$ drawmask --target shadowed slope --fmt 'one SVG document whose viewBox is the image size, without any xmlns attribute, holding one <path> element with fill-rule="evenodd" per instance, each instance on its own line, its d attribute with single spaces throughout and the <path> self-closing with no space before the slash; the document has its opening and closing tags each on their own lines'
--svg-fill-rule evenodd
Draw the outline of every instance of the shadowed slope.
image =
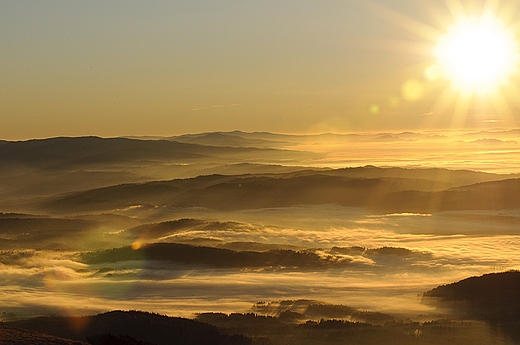
<svg viewBox="0 0 520 345">
<path fill-rule="evenodd" d="M 310 252 L 287 250 L 270 250 L 266 252 L 244 251 L 237 251 L 219 248 L 194 246 L 185 244 L 169 243 L 154 243 L 144 245 L 137 249 L 125 247 L 102 251 L 83 254 L 81 260 L 88 264 L 94 264 L 111 262 L 141 260 L 153 260 L 166 261 L 186 265 L 216 268 L 284 268 L 317 269 L 329 266 L 333 267 L 342 263 L 337 263 L 335 259 L 323 258 L 314 253 Z"/>
<path fill-rule="evenodd" d="M 207 157 L 242 157 L 246 156 L 263 158 L 275 156 L 289 158 L 297 156 L 303 152 L 278 150 L 266 148 L 217 146 L 183 143 L 170 140 L 144 140 L 121 138 L 80 137 L 60 137 L 55 138 L 13 142 L 6 142 L 0 146 L 0 164 L 17 164 L 57 169 L 96 164 L 109 164 L 129 162 L 138 163 L 153 161 L 169 161 L 197 159 Z"/>
<path fill-rule="evenodd" d="M 189 319 L 176 318 L 141 312 L 132 311 L 128 312 L 114 311 L 108 313 L 85 317 L 44 317 L 9 323 L 19 327 L 77 340 L 85 340 L 89 337 L 101 334 L 124 335 L 143 341 L 150 342 L 159 345 L 167 344 L 192 345 L 249 344 L 250 340 L 242 336 L 230 336 L 221 334 L 216 327 Z"/>
<path fill-rule="evenodd" d="M 516 271 L 488 274 L 478 277 L 471 277 L 452 284 L 440 286 L 424 293 L 423 298 L 424 302 L 448 308 L 456 313 L 478 318 L 513 321 L 520 321 L 520 272 Z"/>
<path fill-rule="evenodd" d="M 267 249 L 262 251 L 246 250 L 234 250 L 221 247 L 198 246 L 178 243 L 155 243 L 141 244 L 136 242 L 134 246 L 129 246 L 98 251 L 86 252 L 80 255 L 80 261 L 86 264 L 93 265 L 129 261 L 139 261 L 150 262 L 149 268 L 154 269 L 154 261 L 167 262 L 176 265 L 176 269 L 211 268 L 228 269 L 313 270 L 356 268 L 369 267 L 408 267 L 431 258 L 431 254 L 424 252 L 410 250 L 403 248 L 384 247 L 370 249 L 358 247 L 335 247 L 331 249 Z M 364 258 L 365 264 L 354 260 Z"/>
<path fill-rule="evenodd" d="M 271 148 L 285 143 L 282 142 L 269 140 L 256 138 L 246 138 L 243 136 L 248 136 L 247 133 L 240 133 L 242 132 L 234 133 L 210 132 L 211 133 L 189 134 L 168 138 L 177 142 L 190 143 L 204 145 L 231 147 L 250 147 Z"/>
<path fill-rule="evenodd" d="M 312 153 L 268 148 L 219 146 L 184 143 L 168 140 L 149 140 L 122 138 L 76 137 L 59 137 L 54 138 L 12 142 L 3 142 L 0 146 L 0 172 L 2 176 L 0 183 L 0 196 L 12 198 L 43 195 L 90 189 L 122 183 L 159 180 L 181 177 L 192 177 L 206 172 L 213 173 L 226 164 L 227 169 L 235 172 L 268 171 L 294 171 L 295 169 L 281 168 L 280 163 L 292 162 L 292 166 L 300 161 L 322 156 Z M 234 164 L 252 163 L 248 165 L 234 167 Z"/>
<path fill-rule="evenodd" d="M 438 186 L 446 186 L 445 182 L 415 178 L 356 178 L 337 176 L 343 171 L 330 171 L 318 173 L 314 171 L 273 175 L 247 175 L 233 176 L 213 175 L 187 179 L 122 185 L 91 190 L 58 197 L 46 201 L 43 206 L 47 209 L 59 212 L 82 212 L 121 209 L 137 205 L 188 207 L 201 207 L 220 210 L 236 210 L 305 205 L 336 204 L 349 207 L 361 207 L 386 212 L 420 212 L 424 213 L 454 210 L 488 210 L 511 209 L 520 207 L 520 179 L 484 182 L 469 186 L 440 190 Z M 420 178 L 423 170 L 414 170 Z M 406 176 L 410 172 L 403 168 Z"/>
<path fill-rule="evenodd" d="M 9 326 L 0 323 L 0 344 L 11 345 L 84 345 L 89 345 L 85 342 L 61 338 L 38 332 Z"/>
</svg>

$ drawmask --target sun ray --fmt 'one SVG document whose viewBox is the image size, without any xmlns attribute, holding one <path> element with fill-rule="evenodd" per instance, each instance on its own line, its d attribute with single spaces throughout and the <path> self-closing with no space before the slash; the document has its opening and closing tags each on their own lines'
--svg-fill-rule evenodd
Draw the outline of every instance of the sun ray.
<svg viewBox="0 0 520 345">
<path fill-rule="evenodd" d="M 497 0 L 499 3 L 499 8 L 494 12 L 496 16 L 502 19 L 512 30 L 517 31 L 519 27 L 517 27 L 520 23 L 516 18 L 518 18 L 518 13 L 520 9 L 520 2 L 516 1 L 501 2 Z"/>
<path fill-rule="evenodd" d="M 402 54 L 418 55 L 423 56 L 429 52 L 432 48 L 432 44 L 427 42 L 421 42 L 406 40 L 396 40 L 384 39 L 372 38 L 366 40 L 366 46 L 373 50 L 382 50 L 388 52 L 396 52 Z"/>
<path fill-rule="evenodd" d="M 437 124 L 442 122 L 442 117 L 448 113 L 449 109 L 454 103 L 456 99 L 456 93 L 449 87 L 448 83 L 444 83 L 444 84 L 440 86 L 440 93 L 433 104 L 431 108 L 432 113 L 434 116 L 425 123 L 423 125 L 424 127 L 429 128 L 435 127 Z"/>
<path fill-rule="evenodd" d="M 468 17 L 465 9 L 461 2 L 458 0 L 445 0 L 445 3 L 450 13 L 452 18 Z"/>
<path fill-rule="evenodd" d="M 485 124 L 479 117 L 490 117 L 490 111 L 503 122 L 514 123 L 514 111 L 511 104 L 520 109 L 517 93 L 511 91 L 519 88 L 513 87 L 519 74 L 520 55 L 517 35 L 520 31 L 520 21 L 516 20 L 520 5 L 518 1 L 485 0 L 478 2 L 467 2 L 459 0 L 443 0 L 444 6 L 429 0 L 419 0 L 435 24 L 431 25 L 409 17 L 405 14 L 370 0 L 356 2 L 357 4 L 382 19 L 415 35 L 417 39 L 404 40 L 376 39 L 364 41 L 373 49 L 424 56 L 425 66 L 420 74 L 408 68 L 399 70 L 403 78 L 401 86 L 412 80 L 422 83 L 421 101 L 426 101 L 428 97 L 435 97 L 430 104 L 433 115 L 428 119 L 429 125 L 435 126 L 434 119 L 452 128 Z M 402 99 L 406 102 L 418 102 L 418 97 L 406 97 L 401 93 Z"/>
<path fill-rule="evenodd" d="M 466 127 L 467 119 L 472 101 L 472 95 L 464 92 L 460 90 L 457 96 L 456 96 L 453 114 L 451 118 L 450 128 L 462 128 Z"/>
<path fill-rule="evenodd" d="M 489 99 L 492 104 L 495 111 L 499 114 L 501 118 L 505 123 L 506 125 L 510 125 L 514 126 L 515 124 L 513 112 L 511 107 L 503 91 L 500 89 L 495 92 L 494 94 L 490 95 Z"/>
<path fill-rule="evenodd" d="M 504 98 L 512 108 L 516 107 L 518 112 L 520 109 L 520 97 L 517 96 L 520 95 L 520 86 L 517 85 L 510 87 L 506 90 L 503 90 Z"/>
<path fill-rule="evenodd" d="M 440 40 L 435 50 L 435 55 L 446 73 L 448 78 L 452 78 L 454 83 L 460 84 L 460 88 L 484 91 L 495 88 L 507 78 L 514 68 L 515 56 L 513 39 L 507 30 L 489 14 L 480 18 L 469 18 L 459 19 Z"/>
<path fill-rule="evenodd" d="M 511 78 L 518 74 L 519 55 L 515 34 L 516 30 L 507 25 L 498 15 L 501 9 L 501 2 L 497 0 L 489 0 L 484 3 L 480 15 L 470 16 L 460 0 L 446 0 L 445 2 L 454 23 L 447 29 L 446 34 L 440 37 L 434 53 L 444 74 L 444 79 L 450 80 L 450 90 L 442 92 L 436 104 L 436 110 L 445 112 L 451 107 L 447 104 L 442 106 L 438 105 L 449 101 L 454 103 L 450 124 L 451 128 L 464 126 L 473 108 L 478 115 L 480 109 L 486 109 L 490 105 L 503 121 L 509 123 L 514 122 L 513 115 L 508 99 L 504 90 L 511 87 Z M 447 96 L 449 92 L 453 94 L 452 98 Z"/>
<path fill-rule="evenodd" d="M 483 12 L 484 13 L 492 14 L 494 15 L 498 13 L 499 12 L 500 4 L 500 0 L 487 0 L 484 5 Z"/>
<path fill-rule="evenodd" d="M 357 4 L 377 16 L 389 22 L 419 36 L 427 41 L 434 42 L 441 32 L 440 30 L 427 24 L 414 19 L 402 13 L 370 0 L 357 1 Z"/>
</svg>

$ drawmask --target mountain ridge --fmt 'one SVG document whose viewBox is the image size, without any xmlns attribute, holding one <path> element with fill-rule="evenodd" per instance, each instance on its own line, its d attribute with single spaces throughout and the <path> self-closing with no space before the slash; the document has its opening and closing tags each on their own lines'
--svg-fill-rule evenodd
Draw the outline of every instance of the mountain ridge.
<svg viewBox="0 0 520 345">
<path fill-rule="evenodd" d="M 338 204 L 342 206 L 367 208 L 387 212 L 436 212 L 454 210 L 484 210 L 511 209 L 520 207 L 520 199 L 514 191 L 520 192 L 520 179 L 516 178 L 494 181 L 485 181 L 470 185 L 451 187 L 449 183 L 413 178 L 379 177 L 350 177 L 341 175 L 345 170 L 315 171 L 314 170 L 275 174 L 215 175 L 208 175 L 191 178 L 118 185 L 67 194 L 46 199 L 42 206 L 46 209 L 53 210 L 97 211 L 119 209 L 139 205 L 148 204 L 157 206 L 196 207 L 225 210 L 252 209 L 272 207 L 283 207 L 310 204 Z M 399 168 L 394 170 L 419 175 L 423 170 L 409 170 Z M 385 169 L 379 168 L 380 175 L 384 176 Z M 495 178 L 498 176 L 486 174 L 483 176 Z M 470 174 L 474 178 L 481 173 Z M 468 174 L 466 170 L 458 174 Z"/>
</svg>

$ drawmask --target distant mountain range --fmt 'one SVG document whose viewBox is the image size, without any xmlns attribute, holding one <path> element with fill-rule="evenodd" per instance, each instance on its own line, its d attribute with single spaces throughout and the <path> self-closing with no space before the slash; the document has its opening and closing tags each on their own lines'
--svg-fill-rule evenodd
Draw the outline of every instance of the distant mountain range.
<svg viewBox="0 0 520 345">
<path fill-rule="evenodd" d="M 41 202 L 42 207 L 53 212 L 87 212 L 120 209 L 138 205 L 186 207 L 199 207 L 221 210 L 236 210 L 305 205 L 338 204 L 342 206 L 367 208 L 381 212 L 419 212 L 426 213 L 457 210 L 494 210 L 520 208 L 520 179 L 510 179 L 494 181 L 499 176 L 466 171 L 452 171 L 437 169 L 387 169 L 371 167 L 364 168 L 317 171 L 304 171 L 281 174 L 249 175 L 212 175 L 193 178 L 120 185 L 56 196 Z M 450 188 L 455 182 L 489 180 L 484 182 Z"/>
<path fill-rule="evenodd" d="M 289 152 L 269 148 L 245 147 L 239 145 L 235 147 L 229 146 L 219 146 L 218 142 L 212 145 L 206 144 L 180 142 L 171 140 L 144 140 L 120 138 L 82 137 L 59 137 L 55 138 L 12 142 L 3 142 L 0 146 L 0 164 L 16 164 L 40 167 L 50 169 L 68 169 L 75 167 L 106 164 L 111 165 L 131 162 L 135 163 L 155 161 L 180 162 L 210 157 L 223 157 L 229 159 L 254 155 L 261 157 L 272 155 L 284 156 L 290 158 Z M 292 158 L 297 153 L 291 152 Z"/>
<path fill-rule="evenodd" d="M 167 138 L 171 140 L 179 142 L 203 145 L 227 147 L 245 147 L 268 148 L 272 148 L 290 144 L 289 141 L 284 140 L 283 136 L 278 137 L 274 135 L 270 136 L 267 140 L 267 132 L 262 135 L 256 135 L 252 136 L 246 133 L 238 131 L 225 133 L 217 132 L 194 134 L 188 134 Z"/>
<path fill-rule="evenodd" d="M 24 200 L 37 209 L 53 212 L 80 212 L 105 211 L 146 204 L 157 206 L 194 207 L 222 210 L 236 210 L 304 205 L 338 204 L 344 206 L 365 208 L 381 212 L 432 212 L 458 210 L 500 210 L 520 207 L 520 181 L 517 175 L 502 175 L 462 170 L 383 168 L 370 166 L 340 169 L 308 168 L 286 164 L 319 158 L 319 154 L 285 149 L 303 140 L 300 136 L 265 133 L 246 133 L 237 131 L 185 135 L 159 140 L 87 137 L 68 138 L 64 137 L 47 139 L 0 143 L 0 168 L 4 177 L 0 183 L 5 206 L 11 198 L 19 205 Z M 350 135 L 323 134 L 318 137 L 323 140 L 349 139 Z M 398 135 L 401 140 L 412 140 L 420 134 L 402 133 Z M 191 175 L 196 177 L 168 179 L 169 176 Z M 374 138 L 388 140 L 383 133 Z M 35 196 L 47 198 L 35 200 Z"/>
<path fill-rule="evenodd" d="M 297 166 L 302 161 L 311 160 L 322 157 L 315 153 L 272 148 L 261 141 L 231 137 L 236 145 L 231 145 L 209 138 L 203 144 L 193 140 L 178 141 L 163 139 L 150 140 L 122 138 L 78 137 L 60 137 L 54 138 L 12 142 L 0 141 L 0 171 L 3 177 L 0 181 L 0 195 L 3 199 L 38 196 L 81 190 L 123 183 L 149 181 L 185 177 L 191 177 L 219 172 L 232 174 L 256 172 L 284 172 L 298 170 L 298 167 L 285 167 L 281 164 Z"/>
<path fill-rule="evenodd" d="M 261 132 L 248 133 L 238 131 L 191 134 L 165 138 L 135 138 L 65 137 L 14 142 L 0 140 L 0 265 L 29 273 L 20 280 L 20 293 L 36 284 L 47 293 L 55 293 L 46 284 L 47 271 L 35 272 L 34 265 L 54 265 L 55 257 L 70 259 L 71 271 L 83 279 L 115 284 L 120 279 L 157 279 L 176 285 L 175 276 L 197 271 L 226 273 L 251 272 L 255 274 L 309 274 L 359 274 L 432 272 L 432 268 L 448 271 L 458 259 L 436 257 L 435 251 L 420 250 L 398 240 L 411 234 L 516 234 L 519 217 L 508 209 L 520 209 L 520 175 L 434 168 L 412 168 L 354 165 L 364 159 L 351 161 L 341 148 L 356 140 L 370 144 L 358 157 L 379 151 L 381 147 L 438 138 L 432 134 L 408 133 L 290 135 Z M 494 337 L 503 331 L 517 341 L 520 337 L 520 272 L 507 272 L 470 278 L 423 293 L 423 302 L 462 322 L 443 320 L 421 323 L 378 312 L 364 312 L 348 306 L 323 304 L 309 300 L 259 302 L 246 314 L 201 313 L 194 321 L 141 312 L 114 311 L 93 316 L 75 317 L 46 317 L 0 324 L 0 344 L 79 344 L 106 345 L 215 344 L 310 345 L 355 343 L 360 344 L 510 344 Z M 461 146 L 509 148 L 516 153 L 511 138 L 517 131 L 469 134 L 458 142 Z M 371 238 L 356 240 L 360 230 L 378 236 L 383 228 L 398 235 L 390 248 Z M 308 240 L 320 231 L 336 233 L 342 232 L 338 240 Z M 336 155 L 340 156 L 337 166 L 350 168 L 331 168 L 326 164 Z M 330 142 L 344 144 L 327 156 Z M 490 330 L 481 320 L 503 328 Z M 256 299 L 253 289 L 247 297 Z M 507 162 L 515 161 L 512 153 Z"/>
</svg>

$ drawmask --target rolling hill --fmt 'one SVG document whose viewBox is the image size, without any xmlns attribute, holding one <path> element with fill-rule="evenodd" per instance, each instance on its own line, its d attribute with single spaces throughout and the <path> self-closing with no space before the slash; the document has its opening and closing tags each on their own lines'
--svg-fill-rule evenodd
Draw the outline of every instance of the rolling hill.
<svg viewBox="0 0 520 345">
<path fill-rule="evenodd" d="M 472 277 L 450 284 L 439 286 L 423 294 L 423 299 L 424 303 L 435 305 L 444 308 L 448 308 L 451 312 L 471 318 L 482 319 L 497 321 L 520 322 L 520 271 L 510 271 L 507 272 L 487 274 L 477 277 Z"/>
<path fill-rule="evenodd" d="M 4 200 L 38 196 L 97 188 L 123 183 L 131 183 L 194 176 L 218 172 L 237 173 L 291 171 L 296 169 L 280 165 L 285 164 L 298 165 L 303 160 L 313 159 L 321 156 L 314 153 L 270 148 L 269 141 L 257 147 L 248 144 L 250 140 L 231 137 L 237 144 L 233 146 L 219 146 L 219 140 L 207 140 L 206 144 L 188 143 L 165 139 L 105 138 L 91 137 L 61 137 L 22 141 L 0 141 L 0 172 L 3 177 L 0 181 L 0 196 Z"/>
<path fill-rule="evenodd" d="M 228 335 L 220 333 L 217 327 L 200 322 L 188 319 L 170 317 L 142 312 L 132 311 L 127 312 L 119 311 L 114 311 L 92 316 L 71 318 L 67 317 L 43 317 L 13 322 L 8 324 L 21 328 L 45 333 L 59 337 L 63 337 L 80 341 L 85 341 L 94 339 L 101 335 L 125 336 L 158 345 L 167 345 L 173 343 L 181 345 L 234 345 L 251 344 L 250 339 L 240 335 Z"/>
<path fill-rule="evenodd" d="M 13 345 L 89 345 L 86 342 L 68 339 L 52 336 L 47 334 L 29 330 L 5 325 L 0 323 L 0 344 Z"/>
<path fill-rule="evenodd" d="M 367 168 L 337 170 L 292 172 L 283 174 L 243 175 L 219 175 L 201 176 L 194 178 L 119 185 L 62 195 L 45 200 L 41 205 L 46 210 L 53 212 L 81 212 L 106 211 L 140 205 L 184 207 L 200 207 L 219 210 L 237 210 L 308 205 L 338 204 L 342 206 L 366 208 L 380 212 L 419 212 L 426 213 L 459 210 L 493 210 L 520 208 L 520 179 L 510 179 L 495 181 L 480 182 L 472 185 L 452 187 L 456 182 L 462 182 L 465 176 L 472 181 L 486 178 L 495 179 L 495 175 L 468 172 L 464 171 L 454 172 L 438 170 L 434 171 L 419 169 L 391 169 L 390 178 L 384 175 L 389 169 L 371 167 Z M 369 177 L 362 177 L 359 173 L 365 171 Z M 431 180 L 437 176 L 441 176 L 446 175 L 440 180 Z M 401 173 L 405 177 L 395 177 Z"/>
<path fill-rule="evenodd" d="M 14 142 L 6 142 L 0 146 L 0 164 L 16 164 L 40 167 L 50 169 L 55 169 L 107 164 L 112 165 L 119 163 L 144 163 L 152 161 L 180 161 L 193 160 L 210 157 L 224 157 L 232 160 L 232 156 L 244 158 L 244 156 L 271 157 L 275 156 L 289 158 L 298 153 L 267 148 L 245 147 L 237 147 L 183 143 L 171 140 L 145 140 L 121 138 L 103 138 L 91 136 L 92 137 L 62 137 Z"/>
</svg>

